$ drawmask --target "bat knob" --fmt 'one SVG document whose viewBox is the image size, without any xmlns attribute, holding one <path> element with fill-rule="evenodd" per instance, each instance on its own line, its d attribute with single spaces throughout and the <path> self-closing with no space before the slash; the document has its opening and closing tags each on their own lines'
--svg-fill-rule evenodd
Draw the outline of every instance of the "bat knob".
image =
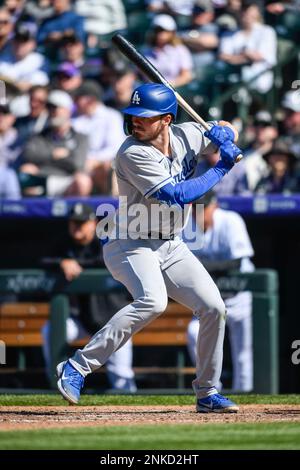
<svg viewBox="0 0 300 470">
<path fill-rule="evenodd" d="M 237 163 L 242 160 L 243 156 L 242 154 L 241 154 L 237 156 L 236 159 L 236 163 Z"/>
</svg>

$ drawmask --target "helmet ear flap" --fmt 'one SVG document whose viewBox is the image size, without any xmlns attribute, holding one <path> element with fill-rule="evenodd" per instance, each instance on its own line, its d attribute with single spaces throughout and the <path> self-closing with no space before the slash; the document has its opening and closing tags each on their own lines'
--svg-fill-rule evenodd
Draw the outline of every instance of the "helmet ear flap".
<svg viewBox="0 0 300 470">
<path fill-rule="evenodd" d="M 132 135 L 132 116 L 128 114 L 125 114 L 124 116 L 124 120 L 123 127 L 125 134 L 128 136 Z"/>
</svg>

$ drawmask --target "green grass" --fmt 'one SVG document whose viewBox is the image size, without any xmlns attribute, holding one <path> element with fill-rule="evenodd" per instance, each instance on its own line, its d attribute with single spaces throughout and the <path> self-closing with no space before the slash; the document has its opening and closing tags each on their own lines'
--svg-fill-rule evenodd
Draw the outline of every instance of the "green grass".
<svg viewBox="0 0 300 470">
<path fill-rule="evenodd" d="M 300 425 L 296 423 L 245 423 L 241 424 L 217 424 L 165 425 L 121 426 L 66 429 L 52 429 L 44 430 L 0 432 L 0 450 L 56 449 L 86 450 L 135 450 L 142 449 L 146 450 L 163 449 L 167 450 L 200 449 L 218 449 L 223 450 L 238 449 L 265 450 L 274 449 L 283 450 L 300 449 Z"/>
<path fill-rule="evenodd" d="M 124 406 L 133 405 L 192 405 L 196 401 L 193 395 L 83 395 L 78 406 L 110 406 L 119 405 Z M 53 406 L 66 405 L 59 394 L 55 395 L 16 395 L 0 394 L 0 406 Z M 240 404 L 277 404 L 281 405 L 286 404 L 300 404 L 300 395 L 229 395 L 228 397 Z"/>
<path fill-rule="evenodd" d="M 103 427 L 88 427 L 56 429 L 5 431 L 0 431 L 0 450 L 23 449 L 89 449 L 102 450 L 163 449 L 167 450 L 178 449 L 230 449 L 300 449 L 300 423 L 293 422 L 259 423 L 231 423 L 223 424 L 217 423 L 197 424 L 197 417 L 195 414 L 195 423 L 188 425 L 184 424 L 174 425 L 167 424 L 115 426 Z M 193 395 L 83 395 L 79 406 L 108 406 L 120 405 L 125 407 L 131 405 L 193 405 L 195 400 Z M 0 406 L 66 406 L 66 402 L 58 395 L 0 395 Z M 283 404 L 300 405 L 300 395 L 236 395 L 230 397 L 240 404 Z"/>
</svg>

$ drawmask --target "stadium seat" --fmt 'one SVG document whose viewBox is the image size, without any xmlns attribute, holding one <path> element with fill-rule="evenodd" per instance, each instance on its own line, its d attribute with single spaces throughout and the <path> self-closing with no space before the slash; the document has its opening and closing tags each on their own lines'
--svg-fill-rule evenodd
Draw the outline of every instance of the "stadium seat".
<svg viewBox="0 0 300 470">
<path fill-rule="evenodd" d="M 185 30 L 188 28 L 192 28 L 192 20 L 191 16 L 185 15 L 177 14 L 175 18 L 177 24 L 178 30 Z"/>
<path fill-rule="evenodd" d="M 144 11 L 145 9 L 145 1 L 143 0 L 123 0 L 123 4 L 125 8 L 126 14 L 128 14 L 132 12 L 140 11 Z"/>
<path fill-rule="evenodd" d="M 195 111 L 201 114 L 205 110 L 207 109 L 209 100 L 209 81 L 202 81 L 194 80 L 187 85 L 177 88 L 178 93 L 190 104 Z M 182 122 L 192 119 L 181 109 L 179 109 L 177 120 L 178 122 Z"/>
<path fill-rule="evenodd" d="M 133 12 L 127 15 L 128 27 L 128 38 L 135 46 L 139 47 L 145 44 L 145 40 L 146 34 L 149 28 L 151 21 L 151 19 L 148 13 L 144 11 L 138 12 Z"/>
<path fill-rule="evenodd" d="M 295 42 L 299 42 L 300 36 L 300 14 L 292 11 L 288 11 L 278 16 L 277 21 L 277 25 L 276 23 L 275 27 L 278 37 L 291 40 Z"/>
</svg>

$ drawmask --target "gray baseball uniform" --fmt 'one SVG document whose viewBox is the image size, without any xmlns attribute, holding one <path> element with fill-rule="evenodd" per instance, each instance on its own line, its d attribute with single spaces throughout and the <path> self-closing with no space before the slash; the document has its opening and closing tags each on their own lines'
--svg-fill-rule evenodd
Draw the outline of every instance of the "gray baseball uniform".
<svg viewBox="0 0 300 470">
<path fill-rule="evenodd" d="M 221 372 L 225 323 L 225 305 L 215 284 L 201 263 L 191 252 L 181 238 L 180 233 L 185 220 L 181 221 L 183 210 L 178 206 L 161 205 L 152 195 L 167 183 L 176 183 L 192 177 L 200 155 L 211 150 L 211 143 L 204 135 L 204 129 L 198 124 L 190 122 L 178 125 L 171 125 L 169 129 L 171 154 L 168 158 L 150 144 L 141 142 L 132 137 L 127 138 L 120 149 L 116 161 L 116 171 L 120 196 L 127 196 L 127 217 L 117 217 L 117 229 L 123 228 L 123 236 L 117 231 L 116 238 L 110 238 L 103 248 L 105 263 L 115 279 L 123 283 L 134 298 L 133 302 L 115 314 L 111 319 L 91 340 L 83 350 L 78 350 L 70 361 L 84 376 L 102 366 L 113 352 L 119 349 L 134 334 L 159 315 L 166 309 L 168 296 L 190 308 L 201 320 L 201 328 L 198 339 L 197 350 L 196 378 L 193 382 L 193 387 L 198 398 L 215 393 Z M 164 213 L 163 220 L 141 228 L 136 226 L 132 214 L 136 204 L 141 204 L 150 211 L 154 205 L 160 205 Z M 158 235 L 165 232 L 165 219 L 173 210 L 173 222 L 168 240 L 150 238 L 149 233 Z M 145 217 L 151 223 L 151 214 Z M 124 229 L 129 236 L 124 237 Z M 180 224 L 175 223 L 180 219 Z"/>
</svg>

